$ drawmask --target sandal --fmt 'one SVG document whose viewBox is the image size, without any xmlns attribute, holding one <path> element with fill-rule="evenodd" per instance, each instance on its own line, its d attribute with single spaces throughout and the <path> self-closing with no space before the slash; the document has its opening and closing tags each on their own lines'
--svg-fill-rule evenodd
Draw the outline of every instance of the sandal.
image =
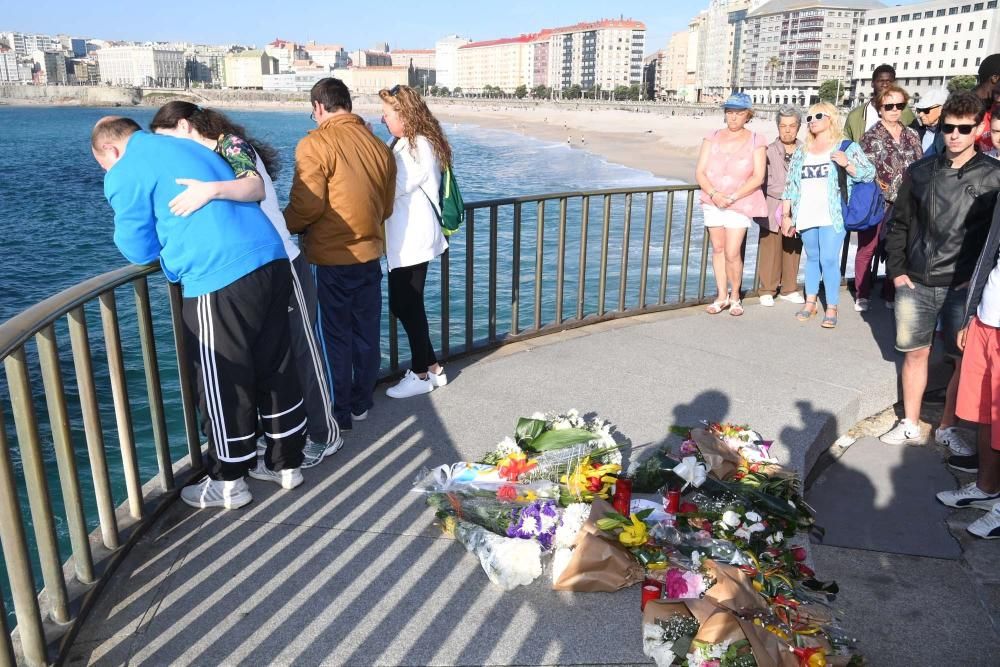
<svg viewBox="0 0 1000 667">
<path fill-rule="evenodd" d="M 729 308 L 731 304 L 728 298 L 722 301 L 716 301 L 711 304 L 705 309 L 708 314 L 719 314 L 724 310 Z"/>
<path fill-rule="evenodd" d="M 801 322 L 805 322 L 812 318 L 817 312 L 817 300 L 806 300 L 804 307 L 795 314 L 796 319 Z M 812 306 L 811 310 L 807 310 L 808 306 Z"/>
<path fill-rule="evenodd" d="M 829 329 L 835 328 L 838 322 L 837 311 L 837 307 L 833 306 L 826 309 L 827 311 L 821 323 L 821 327 Z M 835 313 L 832 317 L 827 313 L 832 310 Z"/>
<path fill-rule="evenodd" d="M 730 311 L 730 315 L 736 317 L 740 316 L 744 313 L 744 309 L 742 305 L 741 301 L 735 301 L 731 304 Z"/>
</svg>

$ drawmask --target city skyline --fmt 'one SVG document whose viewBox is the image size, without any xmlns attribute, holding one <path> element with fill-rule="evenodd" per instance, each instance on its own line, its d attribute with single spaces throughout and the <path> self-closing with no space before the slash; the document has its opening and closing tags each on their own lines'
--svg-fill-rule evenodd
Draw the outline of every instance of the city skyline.
<svg viewBox="0 0 1000 667">
<path fill-rule="evenodd" d="M 569 25 L 581 21 L 622 16 L 645 22 L 647 29 L 646 54 L 665 47 L 672 33 L 686 29 L 691 17 L 707 7 L 710 0 L 678 0 L 669 4 L 652 0 L 627 0 L 613 3 L 596 0 L 544 4 L 529 0 L 516 0 L 483 6 L 478 3 L 465 5 L 435 0 L 425 0 L 418 12 L 408 11 L 415 5 L 396 1 L 376 5 L 380 11 L 372 12 L 369 5 L 353 4 L 341 7 L 283 6 L 278 14 L 272 1 L 246 0 L 239 5 L 239 19 L 233 18 L 231 5 L 199 5 L 195 21 L 189 10 L 173 6 L 144 7 L 141 15 L 134 11 L 135 4 L 117 0 L 99 0 L 83 5 L 65 0 L 47 0 L 39 4 L 19 3 L 7 9 L 2 29 L 30 33 L 61 34 L 111 40 L 181 42 L 208 44 L 254 44 L 260 47 L 276 38 L 302 42 L 339 43 L 349 49 L 368 48 L 377 42 L 387 42 L 394 48 L 432 48 L 435 40 L 449 34 L 459 34 L 477 41 L 514 36 L 531 31 L 537 25 Z M 911 5 L 918 0 L 899 0 L 885 5 Z M 399 12 L 390 19 L 383 17 Z"/>
</svg>

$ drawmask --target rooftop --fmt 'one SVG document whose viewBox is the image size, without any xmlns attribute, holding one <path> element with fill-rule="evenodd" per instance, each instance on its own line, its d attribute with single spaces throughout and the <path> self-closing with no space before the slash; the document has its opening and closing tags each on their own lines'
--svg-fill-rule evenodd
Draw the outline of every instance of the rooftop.
<svg viewBox="0 0 1000 667">
<path fill-rule="evenodd" d="M 595 22 L 583 22 L 568 26 L 553 28 L 546 28 L 536 33 L 521 34 L 520 36 L 473 42 L 460 46 L 459 49 L 488 47 L 516 43 L 527 43 L 546 39 L 552 35 L 579 32 L 618 28 L 625 29 L 646 30 L 644 23 L 630 19 L 603 19 Z"/>
<path fill-rule="evenodd" d="M 820 8 L 833 9 L 868 10 L 884 8 L 884 4 L 875 0 L 772 0 L 749 12 L 746 16 L 761 16 L 806 9 Z"/>
</svg>

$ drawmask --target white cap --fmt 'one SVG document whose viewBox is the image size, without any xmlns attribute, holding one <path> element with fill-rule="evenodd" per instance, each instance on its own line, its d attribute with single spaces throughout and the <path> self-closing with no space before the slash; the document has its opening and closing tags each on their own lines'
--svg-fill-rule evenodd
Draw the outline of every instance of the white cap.
<svg viewBox="0 0 1000 667">
<path fill-rule="evenodd" d="M 944 87 L 937 87 L 930 90 L 924 95 L 913 105 L 919 109 L 928 109 L 937 106 L 942 106 L 947 100 L 949 95 L 947 91 Z"/>
</svg>

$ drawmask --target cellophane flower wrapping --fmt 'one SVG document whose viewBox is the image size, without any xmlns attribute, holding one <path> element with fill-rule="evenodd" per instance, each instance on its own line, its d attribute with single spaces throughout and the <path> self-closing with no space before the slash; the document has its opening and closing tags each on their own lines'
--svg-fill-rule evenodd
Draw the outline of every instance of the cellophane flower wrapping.
<svg viewBox="0 0 1000 667">
<path fill-rule="evenodd" d="M 536 540 L 502 537 L 482 527 L 460 519 L 451 519 L 449 533 L 471 553 L 478 557 L 484 571 L 491 582 L 506 591 L 531 583 L 542 574 L 541 547 Z"/>
</svg>

